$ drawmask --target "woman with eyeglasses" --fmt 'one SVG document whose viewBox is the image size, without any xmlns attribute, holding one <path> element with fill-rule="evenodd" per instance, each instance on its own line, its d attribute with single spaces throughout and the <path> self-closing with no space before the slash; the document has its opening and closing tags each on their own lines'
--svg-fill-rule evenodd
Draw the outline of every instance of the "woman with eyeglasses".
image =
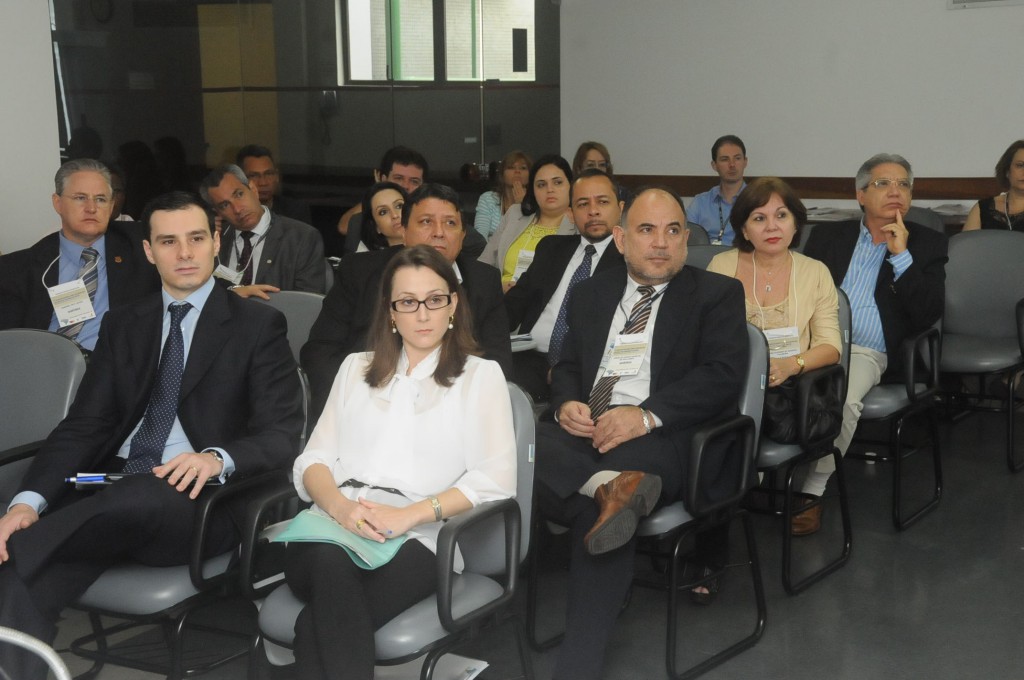
<svg viewBox="0 0 1024 680">
<path fill-rule="evenodd" d="M 994 197 L 981 200 L 972 207 L 966 219 L 963 230 L 996 229 L 1024 231 L 1024 140 L 1017 140 L 1006 149 L 995 166 L 995 177 L 1004 192 Z"/>
<path fill-rule="evenodd" d="M 370 352 L 351 354 L 342 364 L 323 413 L 304 452 L 295 460 L 294 479 L 299 495 L 351 533 L 386 549 L 401 544 L 389 561 L 369 571 L 356 566 L 345 550 L 331 543 L 288 543 L 285 574 L 292 591 L 307 604 L 296 621 L 295 653 L 299 678 L 373 678 L 375 630 L 401 612 L 435 592 L 438 578 L 434 551 L 443 519 L 462 513 L 480 503 L 516 495 L 516 452 L 510 401 L 505 380 L 497 363 L 477 357 L 468 305 L 462 300 L 453 268 L 433 248 L 415 245 L 396 254 L 383 273 L 379 302 L 368 336 Z"/>
<path fill-rule="evenodd" d="M 506 292 L 527 268 L 532 261 L 537 244 L 543 238 L 550 235 L 571 235 L 577 233 L 572 221 L 570 209 L 570 190 L 573 174 L 568 162 L 560 156 L 553 154 L 539 158 L 531 168 L 526 193 L 520 206 L 514 206 L 505 213 L 498 228 L 491 236 L 479 260 L 501 270 L 503 287 Z"/>
<path fill-rule="evenodd" d="M 531 161 L 524 152 L 516 150 L 508 153 L 502 160 L 498 167 L 494 190 L 484 192 L 479 198 L 475 214 L 474 227 L 485 239 L 489 238 L 499 226 L 502 216 L 514 205 L 520 205 L 525 195 Z"/>
<path fill-rule="evenodd" d="M 404 189 L 396 183 L 386 181 L 373 184 L 364 196 L 362 203 L 362 215 L 371 218 L 362 224 L 362 232 L 357 252 L 380 250 L 403 243 L 404 235 L 401 223 L 402 208 L 409 197 Z"/>
</svg>

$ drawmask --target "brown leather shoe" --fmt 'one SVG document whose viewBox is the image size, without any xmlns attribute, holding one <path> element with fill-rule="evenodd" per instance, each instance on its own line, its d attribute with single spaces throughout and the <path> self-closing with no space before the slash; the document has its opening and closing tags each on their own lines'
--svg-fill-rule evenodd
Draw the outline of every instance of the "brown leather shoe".
<svg viewBox="0 0 1024 680">
<path fill-rule="evenodd" d="M 791 519 L 791 534 L 794 536 L 803 536 L 813 534 L 820 530 L 821 526 L 821 518 L 823 506 L 820 503 L 795 515 Z M 808 505 L 811 501 L 804 499 L 803 505 Z"/>
<path fill-rule="evenodd" d="M 621 472 L 616 478 L 599 487 L 594 497 L 600 508 L 600 516 L 584 538 L 586 551 L 593 555 L 605 553 L 625 545 L 632 537 L 635 532 L 639 519 L 649 514 L 659 498 L 662 486 L 661 478 L 656 475 L 633 471 Z"/>
</svg>

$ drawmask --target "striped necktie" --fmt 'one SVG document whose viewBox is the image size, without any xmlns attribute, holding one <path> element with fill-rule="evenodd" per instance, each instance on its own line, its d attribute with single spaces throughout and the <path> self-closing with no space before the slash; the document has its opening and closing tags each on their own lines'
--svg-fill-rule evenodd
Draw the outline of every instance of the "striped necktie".
<svg viewBox="0 0 1024 680">
<path fill-rule="evenodd" d="M 240 234 L 244 241 L 243 247 L 237 265 L 237 270 L 244 271 L 239 285 L 246 286 L 251 285 L 253 281 L 253 271 L 252 260 L 254 247 L 252 241 L 254 234 L 252 231 L 242 231 Z"/>
<path fill-rule="evenodd" d="M 560 360 L 565 340 L 568 330 L 567 316 L 570 297 L 573 290 L 577 284 L 591 276 L 592 259 L 596 252 L 595 245 L 589 244 L 585 247 L 583 260 L 574 272 L 569 282 L 553 327 L 549 344 L 548 355 L 549 364 L 553 366 Z"/>
<path fill-rule="evenodd" d="M 637 290 L 641 296 L 634 305 L 621 334 L 636 334 L 644 332 L 651 312 L 654 289 L 652 286 L 639 286 Z M 591 418 L 595 420 L 607 410 L 610 404 L 612 390 L 619 380 L 619 376 L 602 376 L 594 386 L 589 398 Z"/>
<path fill-rule="evenodd" d="M 75 278 L 82 279 L 91 302 L 94 306 L 98 280 L 98 262 L 99 254 L 97 250 L 91 247 L 87 247 L 81 252 L 80 268 Z M 58 329 L 57 333 L 75 341 L 85 324 L 84 320 Z"/>
</svg>

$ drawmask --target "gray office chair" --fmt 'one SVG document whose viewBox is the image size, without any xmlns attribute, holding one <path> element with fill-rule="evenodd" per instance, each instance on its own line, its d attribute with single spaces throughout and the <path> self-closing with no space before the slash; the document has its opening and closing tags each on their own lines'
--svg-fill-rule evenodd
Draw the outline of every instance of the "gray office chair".
<svg viewBox="0 0 1024 680">
<path fill-rule="evenodd" d="M 908 210 L 904 218 L 905 221 L 920 224 L 941 233 L 945 233 L 945 224 L 941 215 L 933 210 L 924 207 L 912 206 Z"/>
<path fill-rule="evenodd" d="M 689 231 L 687 242 L 688 246 L 701 245 L 706 245 L 710 244 L 710 239 L 708 234 L 702 225 L 692 222 L 687 222 L 687 228 Z"/>
<path fill-rule="evenodd" d="M 86 370 L 84 356 L 76 343 L 58 334 L 32 329 L 11 329 L 0 331 L 0 446 L 0 506 L 5 509 L 16 492 L 33 456 L 53 429 L 66 415 Z"/>
<path fill-rule="evenodd" d="M 517 498 L 483 504 L 446 522 L 438 537 L 437 553 L 439 574 L 446 575 L 436 595 L 424 599 L 377 630 L 374 635 L 378 665 L 391 665 L 424 656 L 421 679 L 431 679 L 436 662 L 455 645 L 473 634 L 489 617 L 514 614 L 521 559 L 528 552 L 531 524 L 535 422 L 531 400 L 517 385 L 508 385 L 512 406 L 518 459 Z M 256 680 L 263 664 L 284 665 L 291 663 L 295 620 L 304 606 L 293 594 L 287 584 L 277 586 L 282 577 L 277 575 L 265 579 L 249 591 L 252 597 L 261 597 L 276 585 L 260 606 L 258 635 L 252 646 L 249 678 Z M 515 620 L 514 625 L 520 659 L 526 678 L 533 678 L 531 662 L 520 624 Z M 466 567 L 461 575 L 452 571 L 456 541 L 463 555 Z M 242 581 L 250 584 L 255 580 L 251 571 L 243 571 Z M 272 505 L 286 499 L 286 494 L 268 498 Z"/>
<path fill-rule="evenodd" d="M 950 239 L 946 271 L 945 304 L 943 319 L 940 367 L 941 373 L 980 376 L 998 375 L 1008 379 L 1004 395 L 969 394 L 962 392 L 947 395 L 952 405 L 974 410 L 998 410 L 1007 413 L 1007 441 L 1006 458 L 1009 469 L 1015 473 L 1024 467 L 1024 461 L 1017 461 L 1014 452 L 1014 413 L 1019 404 L 1013 389 L 1013 376 L 1024 368 L 1024 323 L 1019 304 L 1024 297 L 1024 233 L 999 230 L 980 230 L 960 233 Z M 983 402 L 994 397 L 1001 403 L 996 409 L 988 409 Z"/>
<path fill-rule="evenodd" d="M 242 545 L 220 555 L 208 555 L 205 546 L 206 527 L 215 508 L 229 499 L 242 495 L 255 499 L 272 496 L 284 489 L 293 489 L 289 471 L 271 472 L 244 479 L 235 480 L 198 499 L 189 565 L 157 568 L 132 562 L 110 568 L 97 579 L 78 600 L 74 607 L 88 612 L 92 632 L 74 640 L 69 647 L 74 654 L 94 661 L 93 667 L 80 677 L 93 677 L 107 663 L 165 675 L 170 680 L 175 680 L 206 672 L 247 654 L 250 636 L 247 632 L 233 630 L 230 625 L 220 628 L 190 624 L 193 612 L 238 591 L 239 554 L 251 555 L 254 549 L 246 542 L 258 532 L 247 525 L 242 528 Z M 161 626 L 164 635 L 152 644 L 127 642 L 121 647 L 111 641 L 123 632 L 155 624 Z M 186 646 L 186 631 L 216 642 L 216 651 L 211 655 L 208 649 L 193 651 Z M 305 416 L 309 400 L 308 383 L 302 369 L 297 368 L 303 388 L 303 411 Z M 117 619 L 117 623 L 104 623 L 101 617 Z M 308 423 L 304 423 L 303 434 L 308 430 Z"/>
<path fill-rule="evenodd" d="M 815 439 L 807 436 L 806 416 L 797 415 L 800 426 L 800 442 L 792 444 L 780 443 L 762 436 L 757 457 L 757 470 L 769 476 L 768 486 L 758 490 L 768 493 L 771 501 L 769 511 L 782 517 L 782 579 L 784 588 L 790 595 L 798 593 L 844 565 L 852 550 L 852 528 L 842 458 L 834 442 L 841 428 L 843 406 L 846 395 L 846 378 L 849 372 L 852 316 L 848 298 L 840 288 L 838 292 L 839 307 L 838 314 L 842 346 L 840 363 L 809 371 L 795 378 L 801 395 L 798 411 L 806 415 L 807 402 L 806 398 L 815 387 L 832 390 L 832 397 L 837 405 L 834 427 Z M 837 468 L 835 472 L 843 531 L 843 542 L 840 555 L 796 581 L 793 574 L 791 520 L 794 515 L 822 502 L 825 497 L 816 499 L 793 492 L 793 477 L 799 468 L 831 455 Z M 780 513 L 777 507 L 778 488 L 776 480 L 778 472 L 783 472 L 783 506 Z M 793 502 L 795 494 L 812 502 L 797 509 Z"/>
<path fill-rule="evenodd" d="M 806 245 L 814 228 L 816 227 L 816 223 L 808 223 L 801 227 L 799 236 L 800 240 L 798 244 L 792 249 L 802 253 L 803 253 Z"/>
<path fill-rule="evenodd" d="M 710 262 L 717 254 L 730 250 L 733 246 L 721 245 L 704 244 L 700 245 L 689 245 L 686 261 L 686 265 L 697 267 L 701 269 L 707 269 Z"/>
<path fill-rule="evenodd" d="M 281 291 L 277 293 L 269 293 L 270 300 L 265 302 L 283 313 L 287 321 L 287 332 L 288 340 L 296 362 L 300 361 L 300 352 L 302 347 L 308 339 L 310 330 L 320 313 L 325 296 L 317 293 L 297 291 Z"/>
</svg>

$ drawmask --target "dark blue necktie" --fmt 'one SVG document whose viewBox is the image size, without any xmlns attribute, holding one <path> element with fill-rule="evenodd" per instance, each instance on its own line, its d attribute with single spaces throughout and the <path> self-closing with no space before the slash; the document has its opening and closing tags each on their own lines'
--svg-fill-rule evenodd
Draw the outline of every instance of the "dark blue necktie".
<svg viewBox="0 0 1024 680">
<path fill-rule="evenodd" d="M 192 306 L 188 303 L 170 304 L 169 310 L 171 317 L 169 332 L 160 361 L 157 378 L 141 425 L 131 441 L 129 455 L 123 471 L 127 473 L 148 472 L 161 463 L 162 455 L 176 415 L 184 362 L 184 346 L 181 328 L 181 322 Z"/>
<path fill-rule="evenodd" d="M 594 245 L 588 244 L 584 251 L 584 258 L 571 277 L 560 307 L 555 323 L 553 327 L 549 344 L 548 357 L 549 365 L 553 366 L 560 360 L 566 335 L 568 331 L 567 316 L 570 296 L 575 286 L 580 282 L 590 277 L 593 255 L 597 252 Z"/>
</svg>

